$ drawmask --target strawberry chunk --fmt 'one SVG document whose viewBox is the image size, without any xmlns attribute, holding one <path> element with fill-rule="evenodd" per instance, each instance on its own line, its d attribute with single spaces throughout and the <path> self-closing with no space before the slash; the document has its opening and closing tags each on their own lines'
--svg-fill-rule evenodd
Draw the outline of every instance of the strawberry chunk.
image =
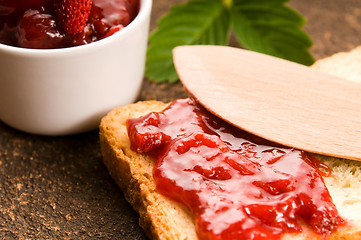
<svg viewBox="0 0 361 240">
<path fill-rule="evenodd" d="M 83 31 L 88 20 L 92 5 L 92 0 L 54 0 L 54 6 L 56 18 L 58 22 L 66 34 L 74 34 L 79 33 Z"/>
<path fill-rule="evenodd" d="M 22 47 L 27 48 L 41 49 L 56 48 L 63 41 L 65 36 L 57 29 L 55 21 L 51 15 L 41 12 L 38 10 L 27 10 L 24 14 L 20 21 L 17 30 L 18 47 Z"/>
<path fill-rule="evenodd" d="M 95 7 L 92 14 L 96 16 L 101 16 L 101 21 L 111 27 L 113 26 L 120 25 L 127 26 L 135 17 L 138 11 L 138 4 L 135 3 L 138 2 L 134 0 L 132 5 L 129 0 L 110 0 L 106 1 L 102 0 L 93 0 L 94 5 Z"/>
</svg>

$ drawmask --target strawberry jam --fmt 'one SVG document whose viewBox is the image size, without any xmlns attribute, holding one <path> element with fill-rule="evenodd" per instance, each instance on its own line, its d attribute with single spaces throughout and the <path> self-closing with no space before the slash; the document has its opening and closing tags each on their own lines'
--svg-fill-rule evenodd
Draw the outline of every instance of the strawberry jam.
<svg viewBox="0 0 361 240">
<path fill-rule="evenodd" d="M 64 12 L 64 6 L 59 5 L 60 0 L 0 0 L 0 43 L 18 47 L 38 49 L 50 49 L 70 47 L 87 44 L 107 37 L 127 26 L 136 16 L 139 10 L 139 0 L 94 0 L 90 1 L 91 7 L 90 12 L 84 17 L 85 25 L 80 32 L 70 33 L 66 29 L 72 29 L 78 20 L 80 14 L 75 11 L 71 4 L 77 4 L 85 0 L 67 0 L 67 8 L 69 12 Z M 71 24 L 69 26 L 64 26 L 63 22 Z M 65 16 L 71 19 L 61 19 Z M 71 11 L 74 11 L 73 17 Z"/>
<path fill-rule="evenodd" d="M 303 231 L 302 226 L 306 226 L 322 237 L 327 237 L 345 222 L 339 215 L 322 177 L 330 175 L 330 169 L 311 155 L 305 152 L 277 145 L 254 136 L 230 125 L 206 111 L 192 99 L 182 99 L 174 102 L 161 113 L 152 113 L 137 119 L 128 119 L 127 124 L 132 149 L 136 151 L 149 154 L 156 159 L 153 175 L 157 185 L 157 190 L 164 195 L 178 202 L 185 204 L 194 214 L 197 233 L 200 239 L 268 239 L 279 239 L 285 233 L 298 233 Z"/>
</svg>

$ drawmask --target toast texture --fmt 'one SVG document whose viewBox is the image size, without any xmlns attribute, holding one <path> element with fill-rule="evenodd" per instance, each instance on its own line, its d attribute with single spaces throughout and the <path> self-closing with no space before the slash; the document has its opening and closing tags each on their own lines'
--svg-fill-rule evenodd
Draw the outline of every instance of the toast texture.
<svg viewBox="0 0 361 240">
<path fill-rule="evenodd" d="M 114 109 L 107 116 L 102 119 L 100 127 L 100 140 L 104 163 L 107 167 L 111 176 L 122 190 L 127 200 L 132 204 L 134 209 L 139 212 L 140 218 L 139 223 L 149 237 L 153 239 L 197 239 L 191 214 L 180 204 L 170 200 L 157 192 L 155 183 L 152 175 L 154 163 L 154 159 L 148 156 L 134 152 L 130 148 L 130 143 L 125 125 L 128 118 L 132 118 L 139 117 L 153 111 L 161 111 L 168 105 L 164 103 L 155 101 L 148 101 L 137 103 Z"/>
<path fill-rule="evenodd" d="M 316 61 L 311 67 L 320 71 L 340 77 L 351 81 L 360 82 L 361 84 L 361 46 L 360 46 L 348 52 L 337 53 L 329 57 Z"/>
<path fill-rule="evenodd" d="M 100 143 L 104 162 L 108 169 L 111 176 L 124 193 L 126 198 L 140 214 L 140 225 L 151 239 L 171 240 L 198 239 L 195 231 L 195 227 L 192 215 L 183 205 L 177 203 L 160 194 L 156 190 L 156 185 L 152 176 L 154 161 L 151 157 L 131 151 L 126 128 L 126 119 L 142 116 L 149 113 L 162 111 L 168 104 L 156 101 L 145 101 L 114 109 L 103 118 L 100 125 Z M 328 238 L 334 240 L 348 239 L 353 240 L 361 239 L 361 162 L 318 155 L 318 158 L 327 164 L 332 170 L 331 176 L 324 178 L 325 182 L 341 216 L 349 223 L 342 227 Z M 315 63 L 314 68 L 352 80 L 361 82 L 361 47 L 348 53 L 341 53 L 319 61 Z M 285 234 L 282 239 L 317 239 L 319 237 L 306 228 L 302 234 Z"/>
</svg>

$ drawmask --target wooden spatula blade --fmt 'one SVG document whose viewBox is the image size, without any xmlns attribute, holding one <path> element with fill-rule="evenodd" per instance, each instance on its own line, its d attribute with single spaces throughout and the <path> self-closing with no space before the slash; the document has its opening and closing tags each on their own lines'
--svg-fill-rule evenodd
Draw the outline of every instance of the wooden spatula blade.
<svg viewBox="0 0 361 240">
<path fill-rule="evenodd" d="M 178 75 L 186 89 L 208 110 L 230 123 L 253 134 L 284 145 L 311 152 L 356 160 L 361 160 L 361 84 L 349 81 L 319 72 L 306 66 L 262 54 L 236 48 L 220 46 L 183 46 L 173 49 L 174 62 Z"/>
</svg>

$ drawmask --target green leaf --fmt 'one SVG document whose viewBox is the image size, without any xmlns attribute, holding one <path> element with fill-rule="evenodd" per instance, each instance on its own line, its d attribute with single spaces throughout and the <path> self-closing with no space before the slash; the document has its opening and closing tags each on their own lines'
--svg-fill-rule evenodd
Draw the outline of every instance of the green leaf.
<svg viewBox="0 0 361 240">
<path fill-rule="evenodd" d="M 246 48 L 255 51 L 271 55 L 307 65 L 311 65 L 314 60 L 308 49 L 312 46 L 312 42 L 306 33 L 300 30 L 305 23 L 304 18 L 296 12 L 284 4 L 289 0 L 233 0 L 233 5 L 231 12 L 233 28 L 236 36 L 241 45 Z"/>
<path fill-rule="evenodd" d="M 153 32 L 149 39 L 149 46 L 147 51 L 146 70 L 146 76 L 151 80 L 159 82 L 167 81 L 172 82 L 178 80 L 174 67 L 172 57 L 172 49 L 177 46 L 182 45 L 206 44 L 213 45 L 226 45 L 228 41 L 230 25 L 230 14 L 228 8 L 225 7 L 220 0 L 192 0 L 183 5 L 177 5 L 171 8 L 170 13 L 161 18 L 158 23 L 158 29 Z"/>
<path fill-rule="evenodd" d="M 161 18 L 158 23 L 158 29 L 153 32 L 149 39 L 149 46 L 147 51 L 146 70 L 146 76 L 151 80 L 158 82 L 162 82 L 166 81 L 175 82 L 178 78 L 174 68 L 172 57 L 172 49 L 177 46 L 182 45 L 193 45 L 197 44 L 214 45 L 226 45 L 228 41 L 230 26 L 232 25 L 237 38 L 241 45 L 248 49 L 286 59 L 307 65 L 313 64 L 314 60 L 309 51 L 312 42 L 307 34 L 301 30 L 305 23 L 304 17 L 285 5 L 290 0 L 189 0 L 187 4 L 172 6 L 170 13 Z"/>
</svg>

